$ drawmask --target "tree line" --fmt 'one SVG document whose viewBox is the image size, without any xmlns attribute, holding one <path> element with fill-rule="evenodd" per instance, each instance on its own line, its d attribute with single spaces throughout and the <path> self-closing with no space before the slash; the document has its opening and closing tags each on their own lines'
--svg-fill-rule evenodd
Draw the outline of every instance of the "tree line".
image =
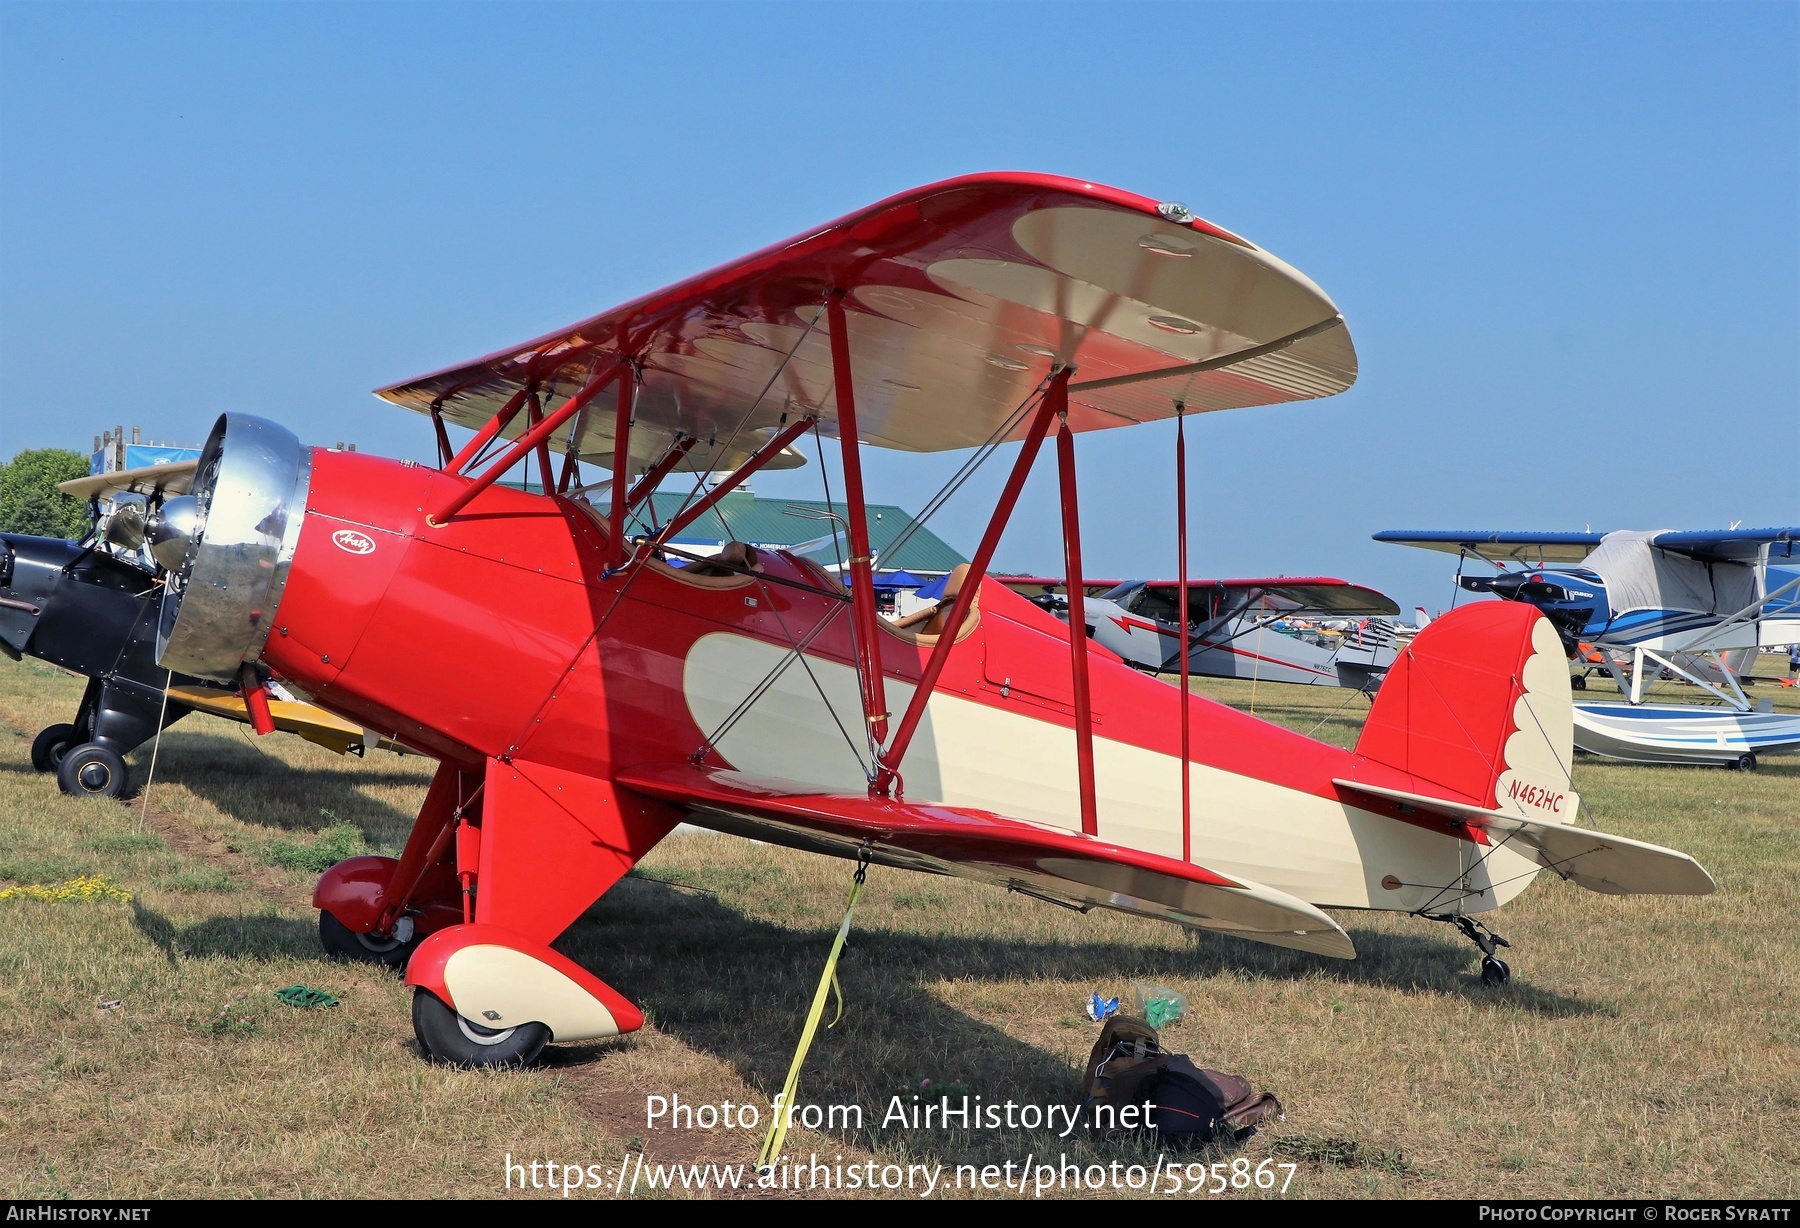
<svg viewBox="0 0 1800 1228">
<path fill-rule="evenodd" d="M 0 532 L 79 540 L 88 530 L 88 514 L 85 502 L 57 490 L 57 483 L 89 475 L 89 459 L 69 449 L 45 448 L 21 451 L 0 467 Z"/>
</svg>

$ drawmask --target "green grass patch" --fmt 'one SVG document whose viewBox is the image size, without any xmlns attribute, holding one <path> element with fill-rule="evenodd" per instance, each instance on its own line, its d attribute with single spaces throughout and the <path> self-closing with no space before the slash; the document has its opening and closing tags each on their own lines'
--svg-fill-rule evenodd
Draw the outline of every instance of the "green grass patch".
<svg viewBox="0 0 1800 1228">
<path fill-rule="evenodd" d="M 166 842 L 159 836 L 153 833 L 129 831 L 102 833 L 90 839 L 89 845 L 94 851 L 104 854 L 120 854 L 150 851 L 160 851 L 166 849 Z"/>
<path fill-rule="evenodd" d="M 369 850 L 359 829 L 349 824 L 335 823 L 320 832 L 314 840 L 304 842 L 280 838 L 269 840 L 254 849 L 255 856 L 266 864 L 312 874 L 320 874 L 333 865 L 348 858 L 365 854 Z"/>
<path fill-rule="evenodd" d="M 1364 1169 L 1410 1175 L 1420 1171 L 1399 1151 L 1375 1147 L 1348 1137 L 1336 1135 L 1321 1137 L 1297 1135 L 1274 1138 L 1269 1145 L 1269 1150 L 1279 1156 L 1305 1164 Z"/>
<path fill-rule="evenodd" d="M 21 884 L 43 884 L 67 881 L 85 872 L 88 867 L 57 859 L 21 859 L 13 861 L 0 862 L 0 881 Z"/>
</svg>

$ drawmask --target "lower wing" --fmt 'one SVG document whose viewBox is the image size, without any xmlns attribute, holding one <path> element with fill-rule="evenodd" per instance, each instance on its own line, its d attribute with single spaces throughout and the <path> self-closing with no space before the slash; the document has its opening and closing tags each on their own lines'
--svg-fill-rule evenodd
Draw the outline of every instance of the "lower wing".
<svg viewBox="0 0 1800 1228">
<path fill-rule="evenodd" d="M 990 882 L 1022 894 L 1079 909 L 1099 907 L 1171 921 L 1242 938 L 1342 958 L 1354 958 L 1354 946 L 1342 927 L 1313 905 L 1275 889 L 1180 861 L 1064 830 L 1036 825 L 977 810 L 821 791 L 802 784 L 684 763 L 627 770 L 616 777 L 617 785 L 685 808 L 698 825 L 806 850 L 851 858 L 865 850 L 872 862 Z"/>
</svg>

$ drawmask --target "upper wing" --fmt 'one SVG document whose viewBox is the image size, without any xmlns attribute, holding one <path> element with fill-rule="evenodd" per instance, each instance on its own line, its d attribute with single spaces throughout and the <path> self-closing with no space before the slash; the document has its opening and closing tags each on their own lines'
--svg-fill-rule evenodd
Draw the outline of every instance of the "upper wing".
<svg viewBox="0 0 1800 1228">
<path fill-rule="evenodd" d="M 1330 577 L 1276 577 L 1272 578 L 1189 579 L 1190 595 L 1206 590 L 1227 591 L 1242 595 L 1244 605 L 1261 605 L 1279 611 L 1309 611 L 1345 615 L 1398 615 L 1399 605 L 1379 591 Z M 999 584 L 1029 598 L 1045 592 L 1065 593 L 1067 581 L 1061 577 L 992 576 Z M 1133 581 L 1084 579 L 1084 590 L 1090 595 L 1099 595 Z M 1180 582 L 1173 580 L 1151 580 L 1143 583 L 1146 588 L 1174 591 Z"/>
<path fill-rule="evenodd" d="M 1090 430 L 1195 412 L 1327 396 L 1348 388 L 1356 378 L 1356 356 L 1335 304 L 1305 276 L 1254 245 L 1176 207 L 1100 185 L 1036 174 L 991 172 L 915 189 L 537 340 L 379 390 L 392 403 L 477 427 L 525 386 L 567 396 L 622 353 L 644 362 L 632 433 L 633 458 L 654 459 L 678 433 L 701 440 L 689 463 L 718 468 L 718 452 L 798 414 L 819 414 L 824 433 L 836 431 L 826 295 L 844 290 L 859 431 L 869 444 L 916 451 L 958 449 L 1024 433 L 1014 414 L 1057 364 L 1076 366 L 1068 417 L 1072 429 Z M 572 432 L 582 458 L 611 462 L 612 414 L 590 410 Z"/>
<path fill-rule="evenodd" d="M 1563 532 L 1415 531 L 1389 530 L 1373 534 L 1374 540 L 1479 557 L 1495 563 L 1579 563 L 1600 543 L 1604 534 L 1595 532 Z"/>
<path fill-rule="evenodd" d="M 93 475 L 58 483 L 58 489 L 67 494 L 86 500 L 110 491 L 152 495 L 158 493 L 176 495 L 187 493 L 198 464 L 198 460 L 187 460 Z"/>
<path fill-rule="evenodd" d="M 1067 590 L 1066 578 L 1004 575 L 989 574 L 989 578 L 1006 588 L 1028 598 L 1047 593 L 1065 594 Z M 1119 586 L 1123 582 L 1113 579 L 1096 579 L 1084 577 L 1083 587 L 1086 594 L 1096 596 Z"/>
<path fill-rule="evenodd" d="M 1082 908 L 1095 906 L 1168 920 L 1254 940 L 1347 959 L 1356 954 L 1348 936 L 1331 918 L 1309 903 L 1254 882 L 1226 877 L 1188 863 L 1069 832 L 969 809 L 822 792 L 801 784 L 755 778 L 731 771 L 676 764 L 629 770 L 616 777 L 617 785 L 685 807 L 698 824 L 795 847 L 849 857 L 866 848 L 874 862 L 992 882 L 1034 897 Z"/>
<path fill-rule="evenodd" d="M 1207 589 L 1254 593 L 1251 603 L 1272 610 L 1313 612 L 1342 615 L 1398 615 L 1399 607 L 1392 599 L 1376 590 L 1330 577 L 1276 577 L 1188 581 L 1190 592 Z M 1149 581 L 1147 587 L 1175 590 L 1178 581 Z"/>
<path fill-rule="evenodd" d="M 1776 528 L 1662 532 L 1650 539 L 1653 546 L 1707 561 L 1754 563 L 1761 559 L 1764 546 L 1768 547 L 1768 557 L 1780 559 L 1800 557 L 1800 527 L 1789 526 Z"/>
</svg>

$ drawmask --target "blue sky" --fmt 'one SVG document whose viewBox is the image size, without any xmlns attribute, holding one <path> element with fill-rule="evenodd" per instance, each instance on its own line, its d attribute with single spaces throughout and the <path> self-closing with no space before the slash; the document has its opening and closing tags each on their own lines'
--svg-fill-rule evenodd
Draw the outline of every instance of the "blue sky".
<svg viewBox="0 0 1800 1228">
<path fill-rule="evenodd" d="M 371 388 L 544 332 L 912 185 L 984 168 L 1034 169 L 1098 180 L 1187 205 L 1299 266 L 1338 300 L 1362 355 L 1358 387 L 1332 400 L 1214 415 L 1192 424 L 1195 574 L 1333 573 L 1386 588 L 1405 604 L 1447 605 L 1450 568 L 1442 557 L 1369 542 L 1368 533 L 1390 527 L 1650 528 L 1800 522 L 1800 6 L 1785 4 L 573 4 L 49 4 L 0 2 L 0 454 L 53 443 L 85 449 L 107 425 L 141 423 L 150 437 L 198 440 L 221 409 L 264 413 L 313 441 L 427 459 L 429 424 L 369 397 Z M 1172 431 L 1156 425 L 1081 438 L 1087 569 L 1125 576 L 1174 572 Z M 1057 569 L 1060 551 L 1050 467 L 1043 464 L 997 561 L 1006 570 Z M 921 506 L 958 458 L 871 455 L 870 499 Z M 967 552 L 1003 475 L 1002 457 L 933 526 Z M 817 494 L 814 471 L 763 479 L 762 493 Z"/>
</svg>

